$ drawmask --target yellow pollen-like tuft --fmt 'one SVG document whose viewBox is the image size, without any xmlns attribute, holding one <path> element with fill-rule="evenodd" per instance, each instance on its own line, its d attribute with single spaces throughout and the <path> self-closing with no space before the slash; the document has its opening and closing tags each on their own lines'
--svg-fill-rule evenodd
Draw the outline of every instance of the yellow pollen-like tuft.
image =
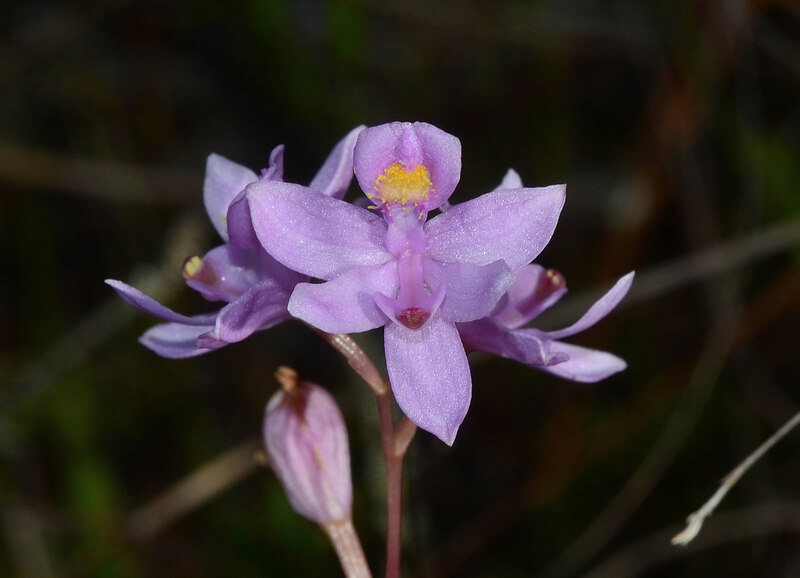
<svg viewBox="0 0 800 578">
<path fill-rule="evenodd" d="M 198 256 L 193 256 L 186 259 L 183 265 L 182 270 L 182 276 L 187 280 L 192 278 L 202 267 L 203 263 L 202 259 Z"/>
<path fill-rule="evenodd" d="M 549 268 L 546 272 L 547 277 L 552 284 L 557 287 L 563 285 L 565 281 L 563 276 L 559 272 Z"/>
<path fill-rule="evenodd" d="M 377 177 L 374 188 L 375 193 L 369 196 L 373 201 L 380 202 L 378 206 L 409 205 L 416 207 L 427 199 L 434 190 L 427 169 L 424 165 L 418 165 L 409 171 L 399 163 L 393 163 L 390 167 L 386 168 L 383 173 Z"/>
</svg>

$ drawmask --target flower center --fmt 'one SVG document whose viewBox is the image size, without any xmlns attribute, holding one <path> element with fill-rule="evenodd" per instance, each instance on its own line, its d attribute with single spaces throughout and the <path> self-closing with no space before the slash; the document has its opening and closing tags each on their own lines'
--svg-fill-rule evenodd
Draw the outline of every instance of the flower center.
<svg viewBox="0 0 800 578">
<path fill-rule="evenodd" d="M 417 330 L 424 326 L 437 311 L 445 298 L 446 286 L 441 283 L 434 292 L 424 279 L 423 263 L 424 257 L 409 250 L 398 257 L 399 290 L 396 297 L 390 297 L 377 292 L 373 295 L 374 301 L 378 308 L 392 321 L 408 329 Z"/>
<path fill-rule="evenodd" d="M 400 205 L 405 209 L 409 209 L 409 205 L 416 208 L 427 200 L 433 189 L 427 168 L 423 165 L 418 165 L 409 171 L 399 163 L 394 163 L 376 178 L 374 187 L 375 193 L 369 194 L 369 198 L 377 203 L 376 207 L 389 209 L 394 205 Z"/>
</svg>

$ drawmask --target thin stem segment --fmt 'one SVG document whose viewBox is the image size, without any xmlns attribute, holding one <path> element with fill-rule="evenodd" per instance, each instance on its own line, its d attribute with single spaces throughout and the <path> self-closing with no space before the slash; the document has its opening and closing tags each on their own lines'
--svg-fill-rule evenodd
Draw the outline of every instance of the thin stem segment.
<svg viewBox="0 0 800 578">
<path fill-rule="evenodd" d="M 686 528 L 681 532 L 672 538 L 671 543 L 675 545 L 685 546 L 695 538 L 700 531 L 705 519 L 709 517 L 728 492 L 752 465 L 758 461 L 768 450 L 800 423 L 800 412 L 795 415 L 724 478 L 717 492 L 699 509 L 688 516 Z"/>
<path fill-rule="evenodd" d="M 335 550 L 346 578 L 372 578 L 364 553 L 351 519 L 347 519 L 340 521 L 327 523 L 321 526 L 328 536 Z"/>
<path fill-rule="evenodd" d="M 404 416 L 396 427 L 394 421 L 391 388 L 370 359 L 348 334 L 333 335 L 318 331 L 319 334 L 341 354 L 370 387 L 375 395 L 378 407 L 383 455 L 386 466 L 387 490 L 387 530 L 385 578 L 400 578 L 402 515 L 402 483 L 403 461 L 410 443 L 417 429 L 416 425 Z"/>
<path fill-rule="evenodd" d="M 349 364 L 364 380 L 368 384 L 375 394 L 379 396 L 388 392 L 389 388 L 382 376 L 373 363 L 366 354 L 348 334 L 330 334 L 314 329 L 324 339 L 346 359 Z"/>
</svg>

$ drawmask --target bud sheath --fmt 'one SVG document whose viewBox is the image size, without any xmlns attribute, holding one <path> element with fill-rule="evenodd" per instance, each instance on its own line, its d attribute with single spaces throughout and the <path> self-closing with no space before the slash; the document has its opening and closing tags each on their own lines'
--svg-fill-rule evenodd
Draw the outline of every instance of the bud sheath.
<svg viewBox="0 0 800 578">
<path fill-rule="evenodd" d="M 351 518 L 352 488 L 348 440 L 343 418 L 334 400 L 326 390 L 314 384 L 298 381 L 296 373 L 287 368 L 281 368 L 276 376 L 284 387 L 272 397 L 266 408 L 263 431 L 265 444 L 274 469 L 295 511 L 318 524 L 327 524 Z"/>
</svg>

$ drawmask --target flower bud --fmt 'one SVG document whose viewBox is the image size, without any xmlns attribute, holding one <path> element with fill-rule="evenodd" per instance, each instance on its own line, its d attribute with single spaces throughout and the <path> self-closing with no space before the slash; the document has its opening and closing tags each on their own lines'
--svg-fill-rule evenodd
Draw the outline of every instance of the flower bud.
<svg viewBox="0 0 800 578">
<path fill-rule="evenodd" d="M 332 396 L 319 385 L 298 381 L 296 372 L 282 366 L 275 375 L 283 388 L 272 397 L 266 408 L 263 430 L 264 440 L 273 468 L 282 484 L 294 510 L 305 517 L 320 524 L 349 519 L 352 505 L 352 486 L 350 470 L 350 458 L 347 435 L 343 418 Z"/>
</svg>

